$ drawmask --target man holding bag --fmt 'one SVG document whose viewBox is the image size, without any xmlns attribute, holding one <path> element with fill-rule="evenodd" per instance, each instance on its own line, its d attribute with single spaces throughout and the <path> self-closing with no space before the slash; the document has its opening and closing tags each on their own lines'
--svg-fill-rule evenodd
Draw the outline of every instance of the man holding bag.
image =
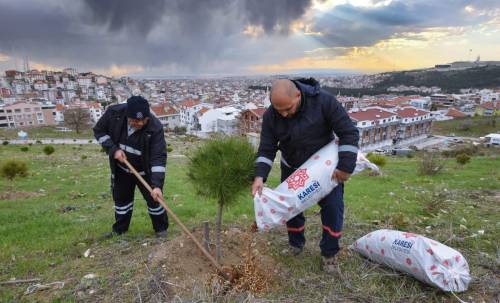
<svg viewBox="0 0 500 303">
<path fill-rule="evenodd" d="M 264 112 L 260 143 L 257 156 L 254 181 L 252 187 L 252 195 L 261 194 L 263 186 L 272 167 L 277 150 L 281 150 L 281 182 L 285 181 L 292 173 L 310 157 L 324 146 L 334 140 L 336 135 L 339 139 L 339 162 L 331 177 L 340 184 L 318 203 L 321 208 L 321 217 L 323 233 L 320 245 L 323 270 L 330 273 L 334 271 L 334 258 L 340 249 L 339 242 L 342 232 L 344 204 L 343 200 L 344 182 L 348 180 L 355 168 L 358 149 L 359 132 L 342 106 L 333 96 L 321 89 L 319 84 L 314 78 L 292 80 L 282 79 L 274 82 L 271 91 L 271 106 Z M 301 253 L 306 240 L 304 236 L 305 218 L 302 213 L 287 221 L 287 226 L 290 250 L 293 254 L 297 255 Z"/>
</svg>

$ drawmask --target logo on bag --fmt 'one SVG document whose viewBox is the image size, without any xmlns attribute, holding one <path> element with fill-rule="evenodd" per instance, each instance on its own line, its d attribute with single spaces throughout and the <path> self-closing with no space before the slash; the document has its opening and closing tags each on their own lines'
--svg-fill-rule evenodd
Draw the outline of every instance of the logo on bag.
<svg viewBox="0 0 500 303">
<path fill-rule="evenodd" d="M 391 247 L 393 250 L 409 254 L 415 242 L 412 240 L 395 239 L 392 244 Z"/>
<path fill-rule="evenodd" d="M 309 178 L 306 168 L 298 168 L 292 175 L 288 177 L 286 181 L 288 185 L 288 189 L 296 190 L 302 187 L 304 187 L 305 183 Z"/>
<path fill-rule="evenodd" d="M 300 202 L 304 203 L 306 201 L 313 195 L 311 194 L 318 192 L 321 188 L 321 186 L 319 182 L 315 180 L 311 182 L 311 184 L 302 190 L 303 191 L 299 193 L 297 197 L 299 198 Z"/>
</svg>

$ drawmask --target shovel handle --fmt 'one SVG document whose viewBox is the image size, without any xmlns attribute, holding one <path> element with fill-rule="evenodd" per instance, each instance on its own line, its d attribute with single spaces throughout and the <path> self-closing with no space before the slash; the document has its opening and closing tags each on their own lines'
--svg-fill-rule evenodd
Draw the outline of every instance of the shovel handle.
<svg viewBox="0 0 500 303">
<path fill-rule="evenodd" d="M 200 250 L 225 279 L 229 281 L 229 278 L 222 268 L 209 252 L 206 251 L 202 245 L 186 227 L 175 214 L 166 204 L 163 197 L 160 197 L 158 202 L 164 207 L 167 212 L 169 216 L 171 216 L 175 222 L 179 225 L 185 234 L 189 236 Z M 145 187 L 151 194 L 153 190 L 151 187 L 137 171 L 128 161 L 129 160 L 124 159 L 123 161 L 128 168 L 137 178 Z"/>
</svg>

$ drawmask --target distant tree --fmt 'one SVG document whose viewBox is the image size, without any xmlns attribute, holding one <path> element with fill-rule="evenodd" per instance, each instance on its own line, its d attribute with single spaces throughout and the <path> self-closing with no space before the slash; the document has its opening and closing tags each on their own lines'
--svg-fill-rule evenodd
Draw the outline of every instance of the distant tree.
<svg viewBox="0 0 500 303">
<path fill-rule="evenodd" d="M 66 109 L 63 113 L 64 117 L 64 123 L 69 129 L 74 129 L 78 135 L 83 129 L 87 129 L 90 125 L 90 118 L 89 111 L 83 107 L 79 106 L 80 107 L 74 107 Z"/>
</svg>

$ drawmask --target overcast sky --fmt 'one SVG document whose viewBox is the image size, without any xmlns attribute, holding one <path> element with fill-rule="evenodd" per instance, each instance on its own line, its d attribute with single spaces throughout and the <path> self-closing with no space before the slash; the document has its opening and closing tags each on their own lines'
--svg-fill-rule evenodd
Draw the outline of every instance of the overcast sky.
<svg viewBox="0 0 500 303">
<path fill-rule="evenodd" d="M 461 0 L 403 0 L 399 1 L 377 0 L 184 0 L 0 0 L 0 70 L 15 68 L 22 70 L 24 58 L 28 58 L 32 68 L 57 70 L 66 67 L 74 67 L 81 71 L 91 71 L 112 75 L 146 75 L 153 76 L 186 75 L 230 75 L 340 70 L 350 70 L 360 72 L 374 72 L 418 68 L 460 60 L 475 60 L 479 54 L 482 60 L 500 60 L 500 1 L 488 0 L 469 1 Z"/>
</svg>

